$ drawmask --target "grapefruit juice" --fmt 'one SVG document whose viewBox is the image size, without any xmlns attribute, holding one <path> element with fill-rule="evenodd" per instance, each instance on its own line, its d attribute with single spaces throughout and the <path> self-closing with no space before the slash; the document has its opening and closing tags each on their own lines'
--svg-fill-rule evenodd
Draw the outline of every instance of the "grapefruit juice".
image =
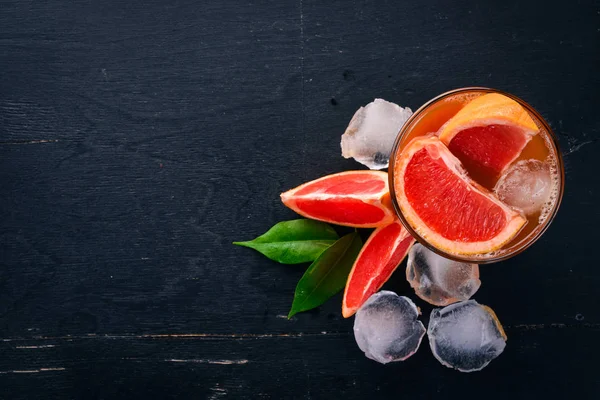
<svg viewBox="0 0 600 400">
<path fill-rule="evenodd" d="M 402 128 L 396 140 L 390 162 L 390 186 L 392 193 L 392 200 L 397 213 L 405 226 L 420 242 L 439 254 L 445 257 L 457 260 L 481 263 L 495 262 L 515 255 L 531 245 L 544 232 L 556 213 L 561 200 L 564 182 L 564 169 L 557 141 L 549 126 L 535 110 L 522 100 L 506 93 L 486 88 L 462 88 L 445 93 L 427 103 L 414 113 Z M 404 217 L 398 203 L 398 199 L 394 192 L 394 175 L 398 175 L 398 163 L 393 162 L 400 158 L 404 149 L 413 139 L 424 136 L 434 135 L 469 102 L 487 93 L 498 93 L 511 98 L 519 103 L 527 112 L 538 128 L 538 133 L 532 137 L 511 165 L 522 160 L 538 160 L 549 165 L 552 178 L 551 195 L 547 204 L 541 211 L 526 215 L 527 222 L 515 237 L 498 250 L 485 254 L 470 255 L 466 256 L 447 253 L 433 246 L 415 232 L 419 227 L 411 226 Z M 473 165 L 462 164 L 470 178 L 490 192 L 494 190 L 500 176 Z"/>
</svg>

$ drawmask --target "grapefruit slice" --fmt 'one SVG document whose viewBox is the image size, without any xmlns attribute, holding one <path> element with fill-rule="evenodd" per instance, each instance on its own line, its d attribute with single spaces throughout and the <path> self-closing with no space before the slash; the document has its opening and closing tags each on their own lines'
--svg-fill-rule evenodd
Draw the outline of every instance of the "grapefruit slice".
<svg viewBox="0 0 600 400">
<path fill-rule="evenodd" d="M 493 176 L 499 176 L 509 164 L 515 160 L 529 141 L 538 131 L 538 127 L 525 109 L 513 99 L 497 93 L 490 93 L 474 99 L 465 106 L 440 129 L 439 138 L 462 163 L 469 170 L 481 170 Z"/>
<path fill-rule="evenodd" d="M 304 217 L 345 226 L 370 228 L 388 225 L 395 217 L 390 204 L 388 180 L 388 173 L 379 171 L 348 171 L 323 177 L 304 184 L 281 194 L 282 202 L 288 207 Z"/>
<path fill-rule="evenodd" d="M 374 293 L 378 291 L 389 278 L 405 257 L 414 242 L 414 238 L 407 232 L 400 222 L 396 220 L 389 225 L 375 229 L 361 250 L 354 264 L 347 281 L 342 304 L 342 313 L 345 318 L 352 316 Z"/>
<path fill-rule="evenodd" d="M 398 202 L 403 215 L 416 232 L 435 247 L 449 253 L 463 255 L 484 254 L 498 249 L 515 237 L 526 222 L 522 215 L 512 210 L 483 188 L 468 177 L 459 160 L 451 154 L 447 147 L 434 135 L 413 139 L 402 152 L 400 158 L 395 166 L 394 187 Z"/>
</svg>

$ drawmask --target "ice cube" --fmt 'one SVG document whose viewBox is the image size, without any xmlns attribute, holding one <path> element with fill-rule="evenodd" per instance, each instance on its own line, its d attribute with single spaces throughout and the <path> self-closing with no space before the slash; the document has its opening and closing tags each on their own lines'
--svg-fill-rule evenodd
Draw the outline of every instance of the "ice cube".
<svg viewBox="0 0 600 400">
<path fill-rule="evenodd" d="M 383 169 L 388 167 L 389 159 L 395 139 L 401 128 L 412 114 L 411 108 L 403 108 L 393 103 L 380 99 L 375 99 L 374 101 L 358 109 L 354 115 L 341 139 L 342 156 L 346 158 L 352 158 L 372 169 Z"/>
<path fill-rule="evenodd" d="M 540 212 L 548 202 L 553 188 L 553 181 L 550 166 L 542 161 L 532 159 L 520 161 L 511 166 L 507 170 L 500 178 L 495 186 L 494 191 L 499 199 L 510 206 L 520 210 L 527 215 L 534 214 Z"/>
<path fill-rule="evenodd" d="M 363 306 L 357 311 L 354 324 L 354 333 L 357 344 L 367 357 L 383 364 L 394 361 L 403 361 L 416 352 L 426 331 L 423 324 L 418 320 L 419 311 L 415 304 L 407 297 L 400 296 L 390 291 L 381 291 L 371 296 Z"/>
<path fill-rule="evenodd" d="M 477 264 L 462 263 L 450 260 L 438 255 L 417 242 L 411 249 L 408 255 L 406 274 L 407 280 L 420 298 L 434 305 L 443 306 L 460 301 L 467 300 L 478 290 L 481 284 L 479 277 L 479 269 Z"/>
<path fill-rule="evenodd" d="M 441 309 L 434 309 L 431 314 L 428 330 L 429 341 L 432 352 L 437 359 L 445 366 L 456 369 L 462 372 L 470 372 L 480 370 L 501 354 L 506 345 L 506 336 L 494 312 L 488 307 L 480 304 L 473 300 L 456 303 Z"/>
</svg>

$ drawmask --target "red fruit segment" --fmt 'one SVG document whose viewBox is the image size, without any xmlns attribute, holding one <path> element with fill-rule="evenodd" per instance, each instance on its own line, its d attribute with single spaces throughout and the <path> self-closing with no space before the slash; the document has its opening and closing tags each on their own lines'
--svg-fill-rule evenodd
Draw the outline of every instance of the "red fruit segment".
<svg viewBox="0 0 600 400">
<path fill-rule="evenodd" d="M 371 295 L 378 291 L 389 278 L 405 257 L 414 242 L 413 238 L 404 228 L 398 220 L 388 225 L 377 229 L 372 233 L 359 254 L 349 275 L 344 294 L 342 306 L 342 315 L 347 318 L 354 314 Z"/>
<path fill-rule="evenodd" d="M 524 133 L 521 129 L 506 125 L 490 125 L 470 128 L 461 131 L 455 135 L 448 146 L 450 150 L 463 164 L 468 171 L 475 171 L 479 170 L 483 173 L 492 176 L 499 176 L 503 170 L 517 158 L 531 138 L 531 135 Z"/>
<path fill-rule="evenodd" d="M 300 198 L 296 200 L 297 213 L 308 215 L 313 219 L 333 221 L 344 221 L 345 224 L 363 225 L 366 223 L 376 223 L 385 219 L 385 212 L 379 207 L 363 202 L 362 200 L 350 198 L 333 198 L 325 200 L 313 199 L 304 199 Z"/>
<path fill-rule="evenodd" d="M 497 93 L 489 93 L 472 100 L 442 126 L 439 132 L 439 139 L 449 147 L 451 152 L 461 160 L 470 172 L 482 169 L 493 176 L 497 176 L 511 163 L 517 158 L 529 140 L 538 132 L 538 128 L 529 114 L 518 102 L 507 96 Z"/>
<path fill-rule="evenodd" d="M 467 183 L 446 165 L 424 148 L 415 153 L 404 176 L 406 198 L 414 210 L 427 226 L 449 240 L 467 241 L 485 241 L 494 237 L 504 228 L 506 220 L 502 208 L 490 203 L 489 199 L 482 194 L 470 190 Z M 458 216 L 450 221 L 447 217 L 457 213 L 456 202 L 447 200 L 452 195 L 456 196 L 460 195 L 460 211 L 465 217 Z M 478 224 L 473 221 L 485 221 L 485 224 Z"/>
<path fill-rule="evenodd" d="M 304 184 L 281 195 L 281 199 L 285 205 L 304 217 L 352 227 L 377 227 L 386 225 L 393 221 L 395 215 L 389 205 L 388 175 L 384 172 L 378 171 L 349 171 L 327 176 Z"/>
<path fill-rule="evenodd" d="M 433 136 L 417 138 L 409 143 L 402 153 L 399 161 L 395 166 L 394 188 L 403 215 L 417 233 L 438 249 L 455 254 L 484 254 L 500 248 L 517 234 L 525 223 L 525 218 L 502 203 L 490 193 L 469 178 L 458 160 L 439 139 Z"/>
</svg>

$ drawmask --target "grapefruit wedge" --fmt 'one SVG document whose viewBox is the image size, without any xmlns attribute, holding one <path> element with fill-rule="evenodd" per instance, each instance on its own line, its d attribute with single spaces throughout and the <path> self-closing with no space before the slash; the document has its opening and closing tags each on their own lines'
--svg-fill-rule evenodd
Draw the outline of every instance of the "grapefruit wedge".
<svg viewBox="0 0 600 400">
<path fill-rule="evenodd" d="M 391 207 L 388 182 L 388 173 L 379 171 L 348 171 L 323 177 L 304 184 L 281 194 L 282 202 L 288 207 L 304 217 L 344 226 L 368 228 L 378 227 L 387 225 L 393 221 L 395 217 Z"/>
<path fill-rule="evenodd" d="M 463 255 L 485 254 L 498 249 L 515 237 L 526 222 L 525 218 L 501 202 L 492 194 L 468 177 L 460 162 L 436 136 L 426 136 L 414 139 L 403 150 L 395 166 L 394 187 L 397 200 L 403 215 L 416 232 L 435 247 L 448 253 Z"/>
<path fill-rule="evenodd" d="M 489 175 L 498 176 L 518 157 L 525 146 L 538 131 L 538 127 L 525 109 L 513 99 L 497 93 L 491 93 L 475 98 L 465 106 L 440 129 L 439 138 L 462 163 L 469 170 L 482 170 Z"/>
<path fill-rule="evenodd" d="M 342 313 L 345 318 L 352 316 L 369 298 L 373 294 L 378 291 L 389 278 L 405 257 L 413 244 L 414 239 L 405 229 L 400 222 L 396 220 L 389 225 L 375 229 L 361 250 L 348 277 L 345 289 L 342 305 Z"/>
</svg>

